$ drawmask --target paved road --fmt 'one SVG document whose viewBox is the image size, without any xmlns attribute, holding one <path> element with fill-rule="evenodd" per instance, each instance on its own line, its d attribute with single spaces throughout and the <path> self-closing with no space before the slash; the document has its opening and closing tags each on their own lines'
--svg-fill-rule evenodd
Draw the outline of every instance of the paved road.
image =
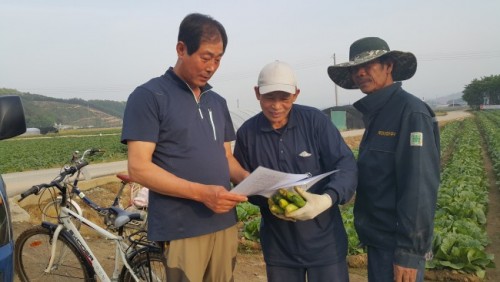
<svg viewBox="0 0 500 282">
<path fill-rule="evenodd" d="M 57 176 L 61 169 L 57 168 L 55 169 L 48 169 L 32 171 L 3 174 L 2 176 L 7 188 L 7 193 L 8 197 L 13 197 L 18 195 L 34 185 L 42 183 L 48 183 Z M 127 170 L 127 161 L 95 164 L 91 164 L 86 167 L 91 177 L 94 178 L 116 174 Z"/>
<path fill-rule="evenodd" d="M 463 111 L 459 110 L 461 111 L 450 111 L 446 113 L 448 114 L 441 116 L 437 116 L 438 123 L 439 122 L 454 120 L 461 119 L 471 116 L 472 115 L 468 112 Z M 358 129 L 356 130 L 344 131 L 340 133 L 344 137 L 350 137 L 362 135 L 364 133 L 364 129 Z"/>
</svg>

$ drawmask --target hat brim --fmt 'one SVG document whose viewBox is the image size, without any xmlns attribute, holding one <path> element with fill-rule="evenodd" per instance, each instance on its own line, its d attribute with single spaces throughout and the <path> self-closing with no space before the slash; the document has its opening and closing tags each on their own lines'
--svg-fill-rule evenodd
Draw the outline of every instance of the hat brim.
<svg viewBox="0 0 500 282">
<path fill-rule="evenodd" d="M 273 92 L 280 91 L 286 92 L 292 94 L 292 95 L 296 93 L 296 86 L 292 85 L 284 84 L 272 84 L 270 85 L 265 85 L 259 86 L 259 92 L 261 95 L 266 94 Z"/>
<path fill-rule="evenodd" d="M 372 61 L 378 58 L 390 56 L 394 62 L 392 73 L 393 81 L 400 81 L 410 79 L 415 74 L 417 66 L 417 62 L 416 58 L 412 53 L 397 51 L 390 51 L 383 54 L 363 58 L 363 59 L 330 66 L 328 68 L 328 75 L 333 82 L 343 88 L 348 89 L 359 89 L 352 79 L 351 73 L 351 69 L 356 66 Z"/>
</svg>

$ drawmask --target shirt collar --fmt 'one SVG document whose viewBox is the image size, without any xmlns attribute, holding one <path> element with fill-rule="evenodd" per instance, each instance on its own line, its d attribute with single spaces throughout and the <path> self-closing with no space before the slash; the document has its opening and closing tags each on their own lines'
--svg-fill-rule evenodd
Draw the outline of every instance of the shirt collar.
<svg viewBox="0 0 500 282">
<path fill-rule="evenodd" d="M 187 83 L 178 76 L 177 75 L 173 70 L 173 67 L 169 67 L 169 69 L 165 72 L 164 76 L 169 78 L 176 82 L 179 86 L 185 88 L 191 92 L 192 92 Z M 212 86 L 208 83 L 199 89 L 201 90 L 201 93 L 203 93 L 213 88 L 212 87 Z"/>
<path fill-rule="evenodd" d="M 354 107 L 358 110 L 364 115 L 370 115 L 377 112 L 381 110 L 382 108 L 392 96 L 392 95 L 396 89 L 401 88 L 401 82 L 396 82 L 386 87 L 367 95 L 353 104 Z"/>
</svg>

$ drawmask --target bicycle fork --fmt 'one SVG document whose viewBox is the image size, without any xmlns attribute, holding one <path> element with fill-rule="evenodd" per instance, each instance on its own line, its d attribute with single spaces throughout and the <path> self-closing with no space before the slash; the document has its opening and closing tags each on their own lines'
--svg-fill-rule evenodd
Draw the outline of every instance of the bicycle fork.
<svg viewBox="0 0 500 282">
<path fill-rule="evenodd" d="M 68 217 L 62 217 L 61 220 L 63 223 L 58 224 L 56 228 L 52 228 L 54 232 L 51 238 L 53 242 L 51 246 L 51 257 L 48 265 L 45 270 L 48 274 L 53 268 L 57 250 L 57 243 L 59 236 L 63 236 L 73 245 L 79 250 L 80 254 L 84 257 L 89 269 L 93 269 L 96 275 L 103 281 L 111 281 L 107 276 L 103 267 L 95 257 L 90 248 L 87 244 L 83 239 L 78 231 L 74 225 Z M 63 259 L 65 250 L 64 249 L 60 251 L 61 255 L 59 259 Z M 51 228 L 50 225 L 42 225 L 46 228 Z M 66 235 L 61 235 L 64 233 Z"/>
<path fill-rule="evenodd" d="M 41 225 L 44 227 L 53 230 L 53 234 L 51 240 L 54 242 L 51 246 L 51 256 L 48 264 L 44 272 L 49 273 L 54 269 L 54 265 L 57 249 L 57 241 L 60 235 L 66 237 L 71 244 L 75 245 L 80 252 L 84 257 L 91 269 L 93 268 L 99 278 L 103 281 L 115 281 L 118 279 L 120 272 L 119 260 L 115 259 L 115 268 L 113 272 L 112 280 L 110 280 L 99 261 L 94 259 L 94 256 L 86 242 L 82 240 L 79 240 L 78 236 L 74 235 L 76 229 L 73 225 L 71 228 L 75 228 L 75 230 L 67 232 L 68 236 L 61 235 L 61 232 L 65 232 L 63 224 L 58 224 L 57 227 L 53 224 L 47 223 Z M 125 251 L 121 250 L 120 244 L 117 244 L 115 251 L 115 258 L 120 257 L 123 264 L 129 271 L 135 281 L 140 281 L 140 280 L 126 258 Z M 61 250 L 61 255 L 58 260 L 62 260 L 64 256 L 64 250 Z M 67 217 L 60 220 L 66 221 L 64 220 L 70 221 Z"/>
<path fill-rule="evenodd" d="M 63 227 L 62 225 L 58 225 L 54 232 L 54 233 L 52 236 L 52 240 L 53 242 L 51 246 L 51 254 L 50 258 L 49 263 L 44 271 L 46 273 L 50 273 L 50 272 L 52 269 L 55 258 L 56 249 L 56 245 L 59 234 Z"/>
</svg>

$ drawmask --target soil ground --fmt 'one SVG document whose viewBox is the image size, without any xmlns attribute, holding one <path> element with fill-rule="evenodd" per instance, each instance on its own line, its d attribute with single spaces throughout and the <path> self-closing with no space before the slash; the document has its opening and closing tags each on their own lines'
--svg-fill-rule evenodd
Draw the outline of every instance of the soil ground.
<svg viewBox="0 0 500 282">
<path fill-rule="evenodd" d="M 492 281 L 498 281 L 500 278 L 500 263 L 497 262 L 500 257 L 500 189 L 499 182 L 500 184 L 500 179 L 496 179 L 495 176 L 491 161 L 486 151 L 485 146 L 483 146 L 483 158 L 485 161 L 485 165 L 489 186 L 489 198 L 486 230 L 491 243 L 486 248 L 487 252 L 495 255 L 496 268 L 486 269 L 487 280 Z"/>
<path fill-rule="evenodd" d="M 267 281 L 264 260 L 258 244 L 242 240 L 241 247 L 237 257 L 237 262 L 235 272 L 235 281 L 256 282 Z M 82 224 L 81 232 L 97 258 L 103 265 L 109 275 L 112 271 L 114 260 L 114 245 L 105 239 L 98 236 L 90 229 Z M 119 183 L 111 183 L 85 191 L 86 195 L 100 205 L 110 205 L 119 188 Z M 26 229 L 39 224 L 41 213 L 39 205 L 32 205 L 23 207 L 30 215 L 29 221 L 14 221 L 14 236 L 15 238 Z M 361 269 L 354 269 L 350 274 L 350 282 L 360 282 L 367 281 L 365 270 Z M 85 208 L 83 203 L 79 201 L 80 206 L 84 209 L 84 215 L 88 218 L 97 223 L 101 223 L 103 220 L 96 212 Z M 20 281 L 16 276 L 15 281 Z M 127 198 L 126 194 L 123 198 Z"/>
</svg>

